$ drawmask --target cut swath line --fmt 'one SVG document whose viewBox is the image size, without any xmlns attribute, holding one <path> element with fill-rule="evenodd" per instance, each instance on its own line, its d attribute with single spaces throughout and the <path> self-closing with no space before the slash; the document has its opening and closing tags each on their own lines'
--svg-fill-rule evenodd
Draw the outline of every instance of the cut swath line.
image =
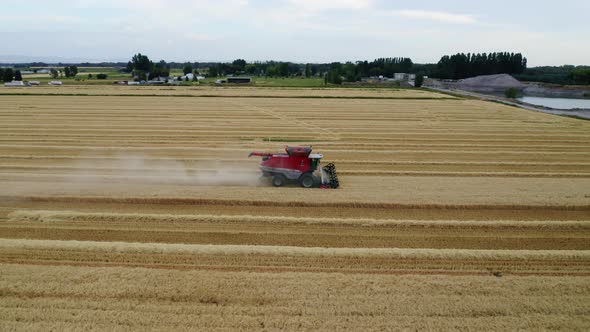
<svg viewBox="0 0 590 332">
<path fill-rule="evenodd" d="M 315 225 L 327 225 L 380 226 L 403 227 L 413 226 L 430 227 L 500 227 L 523 228 L 564 228 L 586 230 L 590 230 L 590 221 L 563 221 L 557 220 L 535 221 L 505 220 L 484 221 L 466 220 L 408 220 L 386 219 L 352 218 L 324 218 L 302 217 L 274 216 L 232 215 L 201 215 L 129 213 L 99 213 L 68 211 L 34 210 L 17 210 L 8 214 L 8 220 L 14 222 L 89 222 L 109 222 L 113 221 L 124 222 L 182 222 L 237 223 L 245 223 L 259 222 L 271 224 Z"/>
<path fill-rule="evenodd" d="M 372 248 L 313 248 L 282 246 L 228 245 L 202 245 L 147 243 L 76 241 L 46 240 L 0 239 L 0 248 L 7 249 L 28 250 L 61 250 L 68 251 L 151 254 L 192 254 L 215 255 L 263 255 L 317 257 L 371 257 L 401 259 L 437 259 L 460 260 L 466 259 L 483 260 L 513 260 L 517 261 L 536 260 L 549 260 L 588 261 L 590 257 L 590 251 L 582 250 L 512 250 L 446 249 Z"/>
<path fill-rule="evenodd" d="M 201 205 L 224 206 L 264 206 L 287 207 L 364 208 L 389 209 L 417 209 L 462 210 L 535 210 L 558 211 L 590 211 L 590 205 L 586 204 L 573 205 L 543 205 L 511 204 L 431 204 L 412 204 L 380 202 L 375 203 L 369 202 L 348 201 L 336 202 L 283 201 L 255 200 L 215 199 L 184 197 L 125 197 L 103 196 L 30 196 L 2 195 L 0 200 L 7 202 L 15 201 L 44 202 L 83 203 L 110 203 L 133 204 L 155 204 L 178 205 Z"/>
</svg>

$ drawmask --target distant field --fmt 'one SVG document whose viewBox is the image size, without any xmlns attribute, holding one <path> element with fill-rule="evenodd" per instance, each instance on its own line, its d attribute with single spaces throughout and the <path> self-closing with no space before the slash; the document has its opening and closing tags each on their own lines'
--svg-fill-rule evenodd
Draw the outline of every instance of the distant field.
<svg viewBox="0 0 590 332">
<path fill-rule="evenodd" d="M 264 88 L 248 86 L 228 86 L 220 87 L 204 85 L 200 86 L 172 86 L 168 87 L 156 86 L 122 86 L 110 84 L 99 88 L 93 86 L 83 85 L 43 86 L 12 88 L 0 86 L 0 94 L 36 94 L 41 95 L 48 94 L 104 96 L 110 95 L 119 96 L 129 95 L 146 96 L 150 95 L 165 96 L 178 96 L 183 97 L 192 96 L 196 97 L 200 96 L 205 97 L 217 96 L 222 97 L 282 97 L 305 98 L 317 98 L 321 97 L 332 98 L 359 98 L 422 99 L 457 98 L 446 94 L 417 89 L 391 89 L 357 88 L 344 89 L 340 88 L 326 88 L 268 87 Z"/>
<path fill-rule="evenodd" d="M 477 100 L 463 99 L 418 89 L 370 89 L 316 88 L 65 86 L 0 90 L 0 330 L 35 330 L 134 329 L 181 330 L 267 329 L 272 330 L 590 330 L 590 144 L 590 123 Z M 336 190 L 304 189 L 296 186 L 277 188 L 258 181 L 258 158 L 247 158 L 250 151 L 281 151 L 286 144 L 312 144 L 315 151 L 336 164 L 342 187 Z"/>
<path fill-rule="evenodd" d="M 123 68 L 101 67 L 78 67 L 79 71 L 75 79 L 71 78 L 60 77 L 59 79 L 68 85 L 102 85 L 111 84 L 113 80 L 132 80 L 130 74 L 119 72 Z M 252 76 L 253 85 L 263 87 L 292 87 L 319 88 L 324 87 L 324 79 L 315 77 L 313 78 L 293 78 L 271 77 L 262 77 Z M 44 83 L 54 80 L 47 74 L 28 74 L 23 76 L 23 80 L 38 80 Z M 224 79 L 227 77 L 211 77 L 201 81 L 201 85 L 213 85 L 217 79 Z M 89 79 L 87 74 L 91 74 L 94 76 L 99 73 L 108 74 L 107 80 L 98 80 L 94 77 Z M 176 77 L 184 75 L 181 69 L 171 69 L 170 76 Z M 193 84 L 191 81 L 187 84 Z"/>
</svg>

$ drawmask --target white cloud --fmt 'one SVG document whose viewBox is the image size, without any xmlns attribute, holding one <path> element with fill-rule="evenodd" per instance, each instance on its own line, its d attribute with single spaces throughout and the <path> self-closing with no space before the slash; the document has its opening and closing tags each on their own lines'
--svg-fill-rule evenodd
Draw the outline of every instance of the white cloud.
<svg viewBox="0 0 590 332">
<path fill-rule="evenodd" d="M 185 39 L 192 41 L 214 41 L 218 39 L 218 38 L 215 37 L 207 34 L 195 33 L 187 33 L 184 35 Z"/>
<path fill-rule="evenodd" d="M 370 7 L 371 3 L 371 0 L 289 0 L 289 2 L 295 6 L 306 10 L 319 11 L 333 9 L 362 9 Z"/>
<path fill-rule="evenodd" d="M 391 12 L 393 15 L 407 18 L 416 19 L 422 19 L 455 24 L 472 24 L 477 23 L 476 19 L 471 15 L 456 14 L 452 13 L 432 11 L 416 10 L 400 10 Z"/>
</svg>

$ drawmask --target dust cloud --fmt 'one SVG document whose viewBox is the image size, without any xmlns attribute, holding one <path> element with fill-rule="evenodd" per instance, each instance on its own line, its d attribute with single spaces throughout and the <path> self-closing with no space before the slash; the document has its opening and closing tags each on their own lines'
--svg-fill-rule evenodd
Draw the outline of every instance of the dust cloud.
<svg viewBox="0 0 590 332">
<path fill-rule="evenodd" d="M 136 154 L 119 154 L 103 158 L 98 157 L 78 159 L 74 167 L 74 171 L 63 178 L 70 182 L 80 181 L 84 182 L 119 181 L 125 183 L 166 184 L 204 186 L 255 186 L 259 184 L 260 173 L 257 168 L 257 164 L 253 162 L 232 160 L 226 161 L 222 159 L 216 160 L 183 160 L 165 159 Z"/>
</svg>

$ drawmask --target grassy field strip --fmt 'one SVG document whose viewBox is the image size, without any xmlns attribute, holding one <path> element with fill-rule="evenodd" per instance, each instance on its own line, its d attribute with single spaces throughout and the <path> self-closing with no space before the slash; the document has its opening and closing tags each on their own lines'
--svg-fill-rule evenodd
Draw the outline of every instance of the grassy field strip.
<svg viewBox="0 0 590 332">
<path fill-rule="evenodd" d="M 590 266 L 590 250 L 480 250 L 384 248 L 315 248 L 276 246 L 220 245 L 199 245 L 147 243 L 111 242 L 79 241 L 35 240 L 19 239 L 0 239 L 0 248 L 4 249 L 28 250 L 26 249 L 39 250 L 82 251 L 95 252 L 155 254 L 224 255 L 266 255 L 289 256 L 328 257 L 355 257 L 403 259 L 482 260 L 496 260 L 527 261 L 531 260 L 544 261 L 566 260 L 580 262 Z"/>
<path fill-rule="evenodd" d="M 17 222 L 38 222 L 42 223 L 67 222 L 147 222 L 156 222 L 161 223 L 174 222 L 197 223 L 201 222 L 218 223 L 243 223 L 260 222 L 272 224 L 299 225 L 350 225 L 364 227 L 374 227 L 378 226 L 399 227 L 419 226 L 427 228 L 432 227 L 499 227 L 544 229 L 545 228 L 561 228 L 576 229 L 581 231 L 590 230 L 590 220 L 582 221 L 547 220 L 531 220 L 527 221 L 517 220 L 495 220 L 491 221 L 469 220 L 404 220 L 349 218 L 322 218 L 274 216 L 234 215 L 187 215 L 132 213 L 110 213 L 106 212 L 98 213 L 67 211 L 43 210 L 16 210 L 7 215 L 8 221 Z"/>
</svg>

